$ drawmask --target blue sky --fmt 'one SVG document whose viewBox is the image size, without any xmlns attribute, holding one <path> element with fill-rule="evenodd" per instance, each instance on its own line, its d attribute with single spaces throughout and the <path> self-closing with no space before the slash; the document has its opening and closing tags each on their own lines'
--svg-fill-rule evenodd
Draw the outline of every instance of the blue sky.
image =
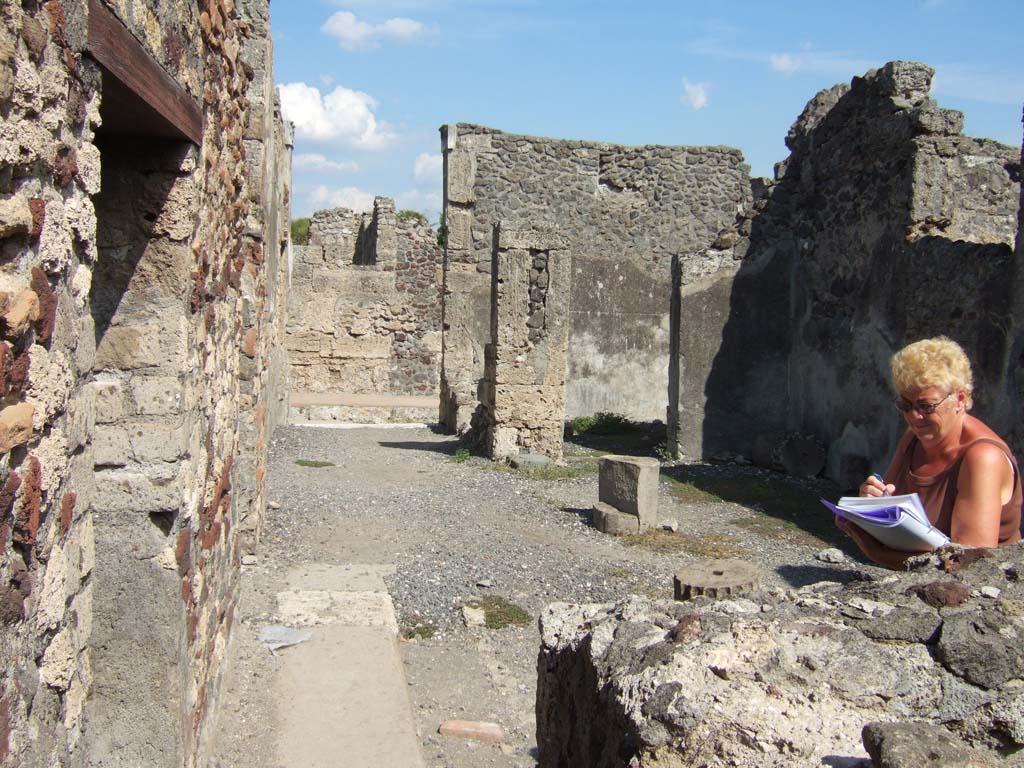
<svg viewBox="0 0 1024 768">
<path fill-rule="evenodd" d="M 395 198 L 398 207 L 420 210 L 436 222 L 441 206 L 439 125 L 466 121 L 516 133 L 627 144 L 731 145 L 742 150 L 755 175 L 771 175 L 773 164 L 787 156 L 783 137 L 813 94 L 894 59 L 922 60 L 937 70 L 931 94 L 941 106 L 965 112 L 967 133 L 1021 146 L 1024 93 L 1024 2 L 1016 1 L 921 0 L 880 2 L 696 2 L 652 0 L 636 4 L 598 0 L 280 0 L 271 4 L 276 76 L 287 117 L 296 123 L 293 175 L 293 216 L 340 205 L 364 209 L 376 194 Z"/>
</svg>

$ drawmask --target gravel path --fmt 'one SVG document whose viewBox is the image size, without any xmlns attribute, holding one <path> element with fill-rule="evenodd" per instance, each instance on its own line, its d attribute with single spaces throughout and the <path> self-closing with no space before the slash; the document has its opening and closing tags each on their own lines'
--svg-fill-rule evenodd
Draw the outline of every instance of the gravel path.
<svg viewBox="0 0 1024 768">
<path fill-rule="evenodd" d="M 630 592 L 671 598 L 673 572 L 692 558 L 716 554 L 721 547 L 763 567 L 765 584 L 792 588 L 823 579 L 848 580 L 867 567 L 862 562 L 824 563 L 815 554 L 838 541 L 828 528 L 788 521 L 773 508 L 772 493 L 790 493 L 780 476 L 739 467 L 678 468 L 696 486 L 717 487 L 737 479 L 763 493 L 757 509 L 674 484 L 663 475 L 659 490 L 659 518 L 677 522 L 680 534 L 658 536 L 652 546 L 676 548 L 670 553 L 647 546 L 631 546 L 591 528 L 589 510 L 598 497 L 594 458 L 569 456 L 582 475 L 560 479 L 541 479 L 516 471 L 498 469 L 483 459 L 456 460 L 457 439 L 425 429 L 326 429 L 288 426 L 275 432 L 268 478 L 270 502 L 259 561 L 244 568 L 242 597 L 221 708 L 221 723 L 228 717 L 212 766 L 275 765 L 253 762 L 253 752 L 273 758 L 266 741 L 273 728 L 273 707 L 265 692 L 276 661 L 254 638 L 273 617 L 273 598 L 290 566 L 304 562 L 393 564 L 397 570 L 387 580 L 401 624 L 410 635 L 416 626 L 434 633 L 401 644 L 427 765 L 463 768 L 482 765 L 535 766 L 533 714 L 538 638 L 535 624 L 494 629 L 464 626 L 460 606 L 475 597 L 498 596 L 536 616 L 547 602 L 610 602 Z M 438 724 L 449 717 L 499 722 L 508 732 L 507 745 L 475 744 L 437 735 Z M 806 482 L 793 488 L 808 498 L 820 488 Z M 808 509 L 803 519 L 821 520 L 824 510 Z M 298 461 L 328 462 L 334 466 L 299 466 Z"/>
</svg>

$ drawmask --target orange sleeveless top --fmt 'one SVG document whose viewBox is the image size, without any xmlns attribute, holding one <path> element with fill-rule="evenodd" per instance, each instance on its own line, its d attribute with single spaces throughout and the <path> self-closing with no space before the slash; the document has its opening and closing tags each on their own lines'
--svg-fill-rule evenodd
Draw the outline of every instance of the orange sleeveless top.
<svg viewBox="0 0 1024 768">
<path fill-rule="evenodd" d="M 918 440 L 912 437 L 904 450 L 894 461 L 892 475 L 885 479 L 895 485 L 895 494 L 918 493 L 930 520 L 934 526 L 946 534 L 950 535 L 952 514 L 957 495 L 957 486 L 960 467 L 967 450 L 977 443 L 990 442 L 1001 448 L 1013 466 L 1014 482 L 1011 498 L 1001 509 L 998 545 L 1002 546 L 1016 542 L 1021 539 L 1021 506 L 1024 495 L 1017 463 L 1008 447 L 1000 441 L 990 438 L 979 438 L 964 446 L 955 460 L 944 470 L 932 476 L 917 475 L 911 471 L 911 459 Z"/>
</svg>

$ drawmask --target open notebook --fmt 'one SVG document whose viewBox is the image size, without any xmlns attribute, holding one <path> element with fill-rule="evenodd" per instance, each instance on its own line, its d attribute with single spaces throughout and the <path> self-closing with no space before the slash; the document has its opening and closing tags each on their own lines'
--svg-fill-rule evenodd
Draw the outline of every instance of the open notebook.
<svg viewBox="0 0 1024 768">
<path fill-rule="evenodd" d="M 909 495 L 874 497 L 841 497 L 836 505 L 823 499 L 822 503 L 836 514 L 861 528 L 892 549 L 911 552 L 932 550 L 949 542 L 949 538 L 931 524 L 918 495 L 914 493 Z"/>
</svg>

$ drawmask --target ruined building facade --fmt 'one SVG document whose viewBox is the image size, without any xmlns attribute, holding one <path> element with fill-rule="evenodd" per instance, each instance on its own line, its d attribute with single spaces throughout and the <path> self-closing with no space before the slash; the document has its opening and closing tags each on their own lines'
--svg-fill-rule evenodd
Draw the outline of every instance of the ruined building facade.
<svg viewBox="0 0 1024 768">
<path fill-rule="evenodd" d="M 378 196 L 371 212 L 361 213 L 342 208 L 316 212 L 311 219 L 308 246 L 293 246 L 294 261 L 284 344 L 288 352 L 294 411 L 305 417 L 359 421 L 390 417 L 404 421 L 435 421 L 441 342 L 440 250 L 435 232 L 419 214 L 396 213 L 393 200 Z M 380 396 L 428 403 L 428 409 L 399 406 L 387 409 L 371 404 L 386 402 Z M 340 404 L 316 395 L 325 394 L 355 396 Z"/>
<path fill-rule="evenodd" d="M 283 352 L 275 344 L 286 307 L 290 146 L 274 94 L 268 0 L 135 3 L 125 0 L 30 1 L 4 4 L 0 25 L 0 299 L 2 308 L 0 446 L 0 763 L 15 765 L 195 765 L 206 748 L 237 591 L 240 558 L 259 538 L 268 433 L 285 412 Z"/>
<path fill-rule="evenodd" d="M 550 228 L 561 236 L 573 269 L 567 309 L 570 319 L 564 405 L 566 417 L 609 411 L 644 420 L 668 419 L 669 450 L 690 458 L 738 457 L 801 474 L 825 474 L 850 487 L 886 462 L 903 424 L 889 404 L 888 359 L 895 350 L 915 339 L 944 333 L 961 342 L 976 366 L 976 413 L 1024 450 L 1024 379 L 1019 272 L 1013 253 L 1020 208 L 1020 153 L 1017 148 L 962 135 L 963 114 L 941 108 L 928 96 L 933 71 L 922 63 L 894 62 L 814 96 L 786 136 L 791 155 L 777 167 L 776 179 L 751 179 L 739 151 L 721 147 L 625 147 L 513 135 L 462 123 L 442 128 L 446 225 L 440 419 L 452 431 L 483 430 L 490 375 L 485 357 L 492 260 L 500 229 Z"/>
</svg>

